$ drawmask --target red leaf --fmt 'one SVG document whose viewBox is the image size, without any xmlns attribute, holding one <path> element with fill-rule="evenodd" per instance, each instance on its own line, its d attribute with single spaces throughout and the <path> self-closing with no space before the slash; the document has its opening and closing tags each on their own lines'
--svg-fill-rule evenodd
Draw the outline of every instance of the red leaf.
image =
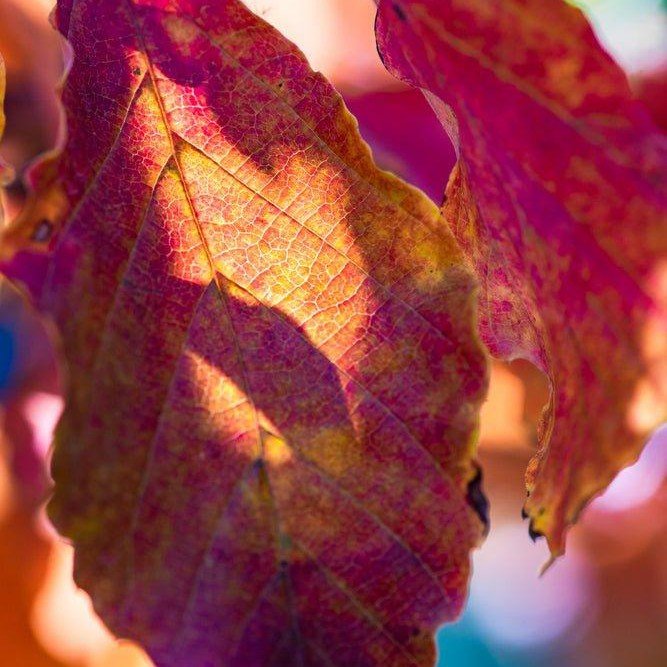
<svg viewBox="0 0 667 667">
<path fill-rule="evenodd" d="M 633 82 L 637 97 L 647 108 L 655 124 L 664 131 L 667 131 L 667 62 L 664 62 L 653 70 L 639 74 L 635 78 Z"/>
<path fill-rule="evenodd" d="M 494 355 L 509 359 L 521 357 L 531 360 L 549 376 L 554 392 L 543 419 L 540 446 L 527 474 L 528 500 L 526 506 L 534 532 L 546 534 L 553 554 L 563 552 L 565 528 L 574 521 L 583 505 L 639 454 L 648 427 L 664 415 L 665 339 L 664 281 L 667 238 L 665 231 L 665 143 L 630 97 L 625 76 L 600 47 L 582 14 L 559 0 L 512 0 L 490 3 L 485 0 L 388 0 L 380 2 L 377 29 L 378 48 L 391 73 L 425 90 L 456 147 L 460 160 L 447 191 L 446 215 L 482 281 L 481 333 Z M 633 401 L 648 389 L 661 391 L 661 407 L 648 412 L 650 423 L 640 423 Z"/>
<path fill-rule="evenodd" d="M 92 595 L 97 610 L 116 633 L 139 639 L 161 665 L 429 665 L 434 661 L 434 627 L 460 612 L 469 571 L 469 550 L 480 541 L 484 523 L 472 442 L 486 381 L 485 357 L 474 333 L 474 283 L 452 236 L 439 222 L 439 212 L 422 194 L 376 168 L 340 98 L 287 41 L 235 1 L 213 3 L 196 0 L 81 0 L 58 5 L 57 22 L 76 53 L 64 93 L 70 135 L 56 176 L 67 201 L 55 228 L 64 227 L 55 241 L 41 304 L 60 328 L 70 381 L 65 413 L 58 428 L 53 472 L 57 488 L 49 511 L 60 530 L 76 543 L 76 580 Z"/>
<path fill-rule="evenodd" d="M 357 120 L 364 139 L 368 141 L 380 166 L 391 171 L 421 189 L 438 203 L 442 201 L 443 191 L 456 159 L 451 143 L 443 132 L 440 124 L 421 93 L 413 88 L 405 86 L 397 90 L 377 90 L 355 93 L 345 96 L 346 104 Z"/>
</svg>

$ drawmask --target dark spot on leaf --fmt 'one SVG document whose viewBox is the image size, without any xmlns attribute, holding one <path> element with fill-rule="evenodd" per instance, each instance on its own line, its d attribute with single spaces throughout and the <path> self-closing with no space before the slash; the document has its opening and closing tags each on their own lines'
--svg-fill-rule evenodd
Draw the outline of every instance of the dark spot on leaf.
<svg viewBox="0 0 667 667">
<path fill-rule="evenodd" d="M 141 70 L 139 67 L 135 67 L 133 70 L 133 74 L 136 76 L 142 75 L 141 74 Z"/>
<path fill-rule="evenodd" d="M 44 218 L 45 219 L 41 219 L 33 231 L 31 239 L 33 242 L 40 243 L 46 243 L 51 237 L 53 229 L 53 224 L 48 219 Z"/>
<path fill-rule="evenodd" d="M 466 500 L 469 505 L 476 513 L 484 525 L 484 533 L 487 534 L 489 530 L 489 505 L 488 500 L 484 494 L 482 488 L 483 475 L 480 467 L 476 465 L 476 474 L 468 484 L 466 496 Z"/>
<path fill-rule="evenodd" d="M 407 22 L 407 17 L 404 11 L 400 6 L 400 5 L 396 3 L 392 3 L 392 5 L 393 9 L 397 16 L 399 20 L 403 22 Z"/>
<path fill-rule="evenodd" d="M 532 541 L 535 542 L 540 538 L 544 537 L 543 533 L 533 528 L 533 522 L 531 521 L 529 525 L 529 535 Z"/>
</svg>

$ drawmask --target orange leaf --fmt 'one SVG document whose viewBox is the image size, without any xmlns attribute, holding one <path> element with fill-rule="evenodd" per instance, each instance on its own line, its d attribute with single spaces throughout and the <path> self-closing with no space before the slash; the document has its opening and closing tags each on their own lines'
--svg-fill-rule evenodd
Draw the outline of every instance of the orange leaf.
<svg viewBox="0 0 667 667">
<path fill-rule="evenodd" d="M 481 281 L 481 331 L 492 353 L 505 359 L 524 358 L 536 364 L 551 380 L 553 392 L 542 422 L 540 447 L 527 472 L 528 499 L 526 506 L 533 532 L 545 534 L 555 556 L 564 550 L 564 531 L 591 497 L 600 492 L 620 469 L 636 459 L 648 431 L 664 416 L 667 381 L 665 286 L 667 259 L 665 142 L 631 98 L 625 76 L 601 48 L 581 12 L 559 0 L 387 0 L 379 3 L 377 28 L 379 50 L 390 72 L 424 90 L 457 148 L 459 162 L 448 186 L 445 213 Z"/>
<path fill-rule="evenodd" d="M 6 83 L 5 74 L 5 66 L 2 58 L 0 55 L 0 137 L 1 139 L 5 128 L 5 116 L 3 103 L 5 96 L 5 87 Z M 11 168 L 4 162 L 0 158 L 0 186 L 4 185 L 11 180 L 13 176 Z M 3 208 L 0 204 L 0 225 L 3 225 Z"/>
<path fill-rule="evenodd" d="M 51 517 L 76 546 L 75 578 L 91 595 L 98 611 L 116 633 L 140 640 L 160 665 L 430 665 L 434 660 L 433 630 L 461 610 L 469 571 L 469 551 L 482 539 L 484 503 L 473 455 L 473 437 L 486 384 L 486 359 L 475 334 L 474 281 L 436 208 L 422 194 L 376 167 L 340 97 L 289 42 L 235 1 L 213 3 L 188 0 L 83 0 L 58 3 L 57 24 L 74 49 L 75 60 L 63 93 L 70 135 L 57 171 L 67 202 L 61 213 L 41 305 L 60 328 L 69 375 L 66 410 L 57 430 Z"/>
</svg>

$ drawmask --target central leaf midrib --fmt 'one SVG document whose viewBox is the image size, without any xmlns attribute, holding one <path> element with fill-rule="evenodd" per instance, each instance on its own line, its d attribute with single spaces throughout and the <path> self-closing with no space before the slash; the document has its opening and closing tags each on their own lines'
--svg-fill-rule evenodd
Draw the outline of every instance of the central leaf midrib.
<svg viewBox="0 0 667 667">
<path fill-rule="evenodd" d="M 192 144 L 172 129 L 167 112 L 158 87 L 157 80 L 152 64 L 148 55 L 148 50 L 136 21 L 133 17 L 137 38 L 142 47 L 142 51 L 146 62 L 147 71 L 160 113 L 161 118 L 169 143 L 171 156 L 169 161 L 173 161 L 175 167 L 184 192 L 192 220 L 206 255 L 211 275 L 211 281 L 215 283 L 223 307 L 231 328 L 237 358 L 241 368 L 243 380 L 243 389 L 253 409 L 255 423 L 258 433 L 258 440 L 261 450 L 258 458 L 265 462 L 264 449 L 264 444 L 256 406 L 252 400 L 245 365 L 238 335 L 234 327 L 233 319 L 229 307 L 229 294 L 224 282 L 236 283 L 223 275 L 216 267 L 215 260 L 208 245 L 201 222 L 198 216 L 185 174 L 179 159 L 174 140 L 175 137 L 187 144 Z M 444 470 L 441 465 L 433 456 L 410 431 L 405 423 L 387 407 L 369 390 L 359 385 L 373 400 L 384 406 L 397 423 L 406 429 L 410 438 L 433 462 L 442 475 L 451 482 L 451 478 Z M 288 563 L 288 567 L 284 573 L 288 605 L 294 622 L 298 640 L 301 642 L 306 640 L 300 634 L 296 620 L 294 602 L 289 592 L 292 587 L 289 572 L 289 558 L 279 559 L 277 550 L 276 557 L 278 574 L 280 574 L 280 560 L 284 560 Z M 440 336 L 444 337 L 444 333 L 438 329 L 411 306 L 391 293 L 387 287 L 378 282 L 378 286 L 392 298 L 395 298 L 406 306 L 407 310 L 418 315 L 420 319 L 425 321 L 431 329 L 437 331 Z M 272 512 L 275 522 L 276 542 L 280 544 L 280 535 L 284 534 L 279 525 L 279 514 L 275 499 L 271 493 Z M 266 198 L 262 197 L 269 204 L 288 216 L 300 226 L 313 233 L 310 229 L 278 207 Z M 325 473 L 315 463 L 304 459 L 299 455 L 299 459 L 304 463 L 308 463 L 321 473 Z M 422 567 L 433 576 L 435 575 L 421 560 L 413 550 L 409 549 L 417 558 Z M 338 253 L 342 254 L 347 261 L 352 261 L 325 239 L 321 239 Z M 349 494 L 336 482 L 332 485 L 341 493 Z M 210 156 L 202 152 L 211 161 L 222 169 L 225 169 Z M 358 267 L 366 277 L 376 282 L 362 267 Z M 303 332 L 297 327 L 290 325 L 295 332 L 304 337 Z M 366 510 L 376 520 L 384 524 L 380 518 Z M 264 467 L 269 488 L 268 470 Z M 249 186 L 239 181 L 239 183 L 250 190 Z M 278 311 L 281 320 L 286 321 Z M 394 536 L 398 538 L 394 531 L 390 531 Z M 242 286 L 238 285 L 240 289 L 247 291 Z M 437 577 L 433 580 L 439 584 Z M 354 500 L 355 504 L 359 502 L 351 496 Z M 193 149 L 200 150 L 195 145 Z M 230 176 L 235 177 L 226 170 Z"/>
<path fill-rule="evenodd" d="M 258 458 L 264 463 L 266 457 L 264 440 L 259 422 L 257 408 L 249 388 L 247 371 L 238 336 L 230 309 L 227 290 L 222 284 L 212 255 L 206 239 L 174 144 L 173 135 L 166 110 L 157 83 L 154 70 L 142 32 L 134 14 L 134 7 L 131 0 L 127 0 L 131 18 L 144 59 L 171 151 L 172 158 L 184 191 L 192 219 L 207 257 L 211 274 L 211 279 L 215 282 L 230 328 L 236 355 L 240 368 L 244 392 L 253 408 L 253 413 L 259 449 Z M 294 603 L 289 559 L 286 554 L 282 554 L 282 538 L 283 533 L 278 510 L 265 463 L 262 468 L 265 472 L 269 494 L 271 517 L 274 528 L 276 569 L 283 572 L 286 600 L 288 605 L 292 626 L 299 649 L 299 660 L 303 664 L 303 640 Z M 283 561 L 287 564 L 285 568 L 280 568 Z"/>
</svg>

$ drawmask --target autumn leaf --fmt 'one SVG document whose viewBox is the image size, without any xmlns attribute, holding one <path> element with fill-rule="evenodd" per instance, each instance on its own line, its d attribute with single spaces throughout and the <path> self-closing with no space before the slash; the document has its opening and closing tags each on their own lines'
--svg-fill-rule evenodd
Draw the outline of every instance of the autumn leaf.
<svg viewBox="0 0 667 667">
<path fill-rule="evenodd" d="M 59 530 L 76 544 L 75 577 L 115 633 L 140 640 L 160 665 L 431 665 L 434 659 L 433 630 L 461 610 L 469 571 L 469 550 L 481 541 L 485 517 L 472 441 L 486 384 L 486 359 L 475 333 L 475 283 L 450 232 L 439 221 L 439 212 L 424 195 L 376 167 L 340 97 L 291 44 L 236 1 L 212 4 L 191 0 L 83 0 L 59 3 L 55 20 L 76 54 L 63 94 L 69 138 L 55 172 L 66 202 L 58 218 L 45 220 L 53 230 L 46 284 L 38 301 L 60 330 L 69 378 L 65 412 L 57 430 L 53 470 L 56 488 L 49 512 Z M 36 215 L 34 230 L 44 229 L 45 219 Z"/>
<path fill-rule="evenodd" d="M 5 66 L 2 58 L 0 55 L 0 139 L 4 133 L 5 125 L 4 103 L 6 79 L 5 74 Z M 13 176 L 11 168 L 0 158 L 0 186 L 2 186 L 9 182 Z M 3 207 L 0 201 L 0 226 L 3 222 Z"/>
<path fill-rule="evenodd" d="M 638 98 L 648 110 L 654 122 L 663 132 L 667 131 L 667 61 L 663 61 L 660 65 L 651 70 L 638 73 L 631 82 Z"/>
<path fill-rule="evenodd" d="M 529 497 L 525 506 L 533 532 L 546 535 L 554 555 L 563 552 L 565 531 L 588 500 L 603 489 L 616 473 L 636 458 L 648 432 L 665 414 L 666 363 L 665 260 L 667 253 L 664 137 L 658 135 L 642 109 L 632 101 L 624 75 L 599 45 L 581 12 L 559 0 L 509 0 L 492 3 L 481 0 L 382 0 L 378 6 L 377 36 L 380 53 L 390 72 L 425 91 L 457 149 L 460 160 L 448 186 L 444 212 L 481 280 L 481 333 L 493 354 L 506 359 L 521 357 L 532 361 L 550 377 L 553 394 L 543 416 L 539 447 L 526 475 Z"/>
<path fill-rule="evenodd" d="M 4 105 L 4 101 L 6 86 L 6 81 L 5 66 L 4 61 L 0 56 L 0 139 L 4 133 L 6 118 L 5 120 Z"/>
<path fill-rule="evenodd" d="M 20 177 L 7 184 L 6 199 L 8 217 L 12 217 L 11 227 L 3 231 L 0 255 L 6 258 L 20 249 L 40 249 L 51 233 L 49 221 L 64 205 L 62 191 L 55 174 L 56 159 L 64 140 L 58 129 L 61 111 L 56 92 L 64 72 L 69 66 L 71 55 L 59 35 L 50 24 L 42 8 L 32 0 L 6 0 L 0 8 L 0 52 L 4 52 L 7 58 L 8 79 L 11 83 L 7 101 L 10 119 L 7 135 L 3 139 L 2 152 L 18 169 Z M 39 254 L 33 254 L 28 258 L 14 261 L 10 270 L 5 267 L 5 272 L 21 279 L 32 292 L 38 290 L 43 277 L 43 263 Z M 49 154 L 45 153 L 52 143 L 57 145 Z M 35 160 L 36 155 L 42 155 L 41 159 Z"/>
<path fill-rule="evenodd" d="M 54 89 L 61 67 L 59 37 L 48 23 L 44 8 L 45 0 L 4 0 L 0 5 L 0 52 L 4 56 L 7 72 L 8 88 L 5 103 L 7 118 L 7 134 L 3 137 L 2 156 L 20 170 L 25 163 L 52 145 L 59 118 L 59 108 Z M 10 194 L 12 198 L 20 199 L 20 183 L 16 180 Z"/>
</svg>

